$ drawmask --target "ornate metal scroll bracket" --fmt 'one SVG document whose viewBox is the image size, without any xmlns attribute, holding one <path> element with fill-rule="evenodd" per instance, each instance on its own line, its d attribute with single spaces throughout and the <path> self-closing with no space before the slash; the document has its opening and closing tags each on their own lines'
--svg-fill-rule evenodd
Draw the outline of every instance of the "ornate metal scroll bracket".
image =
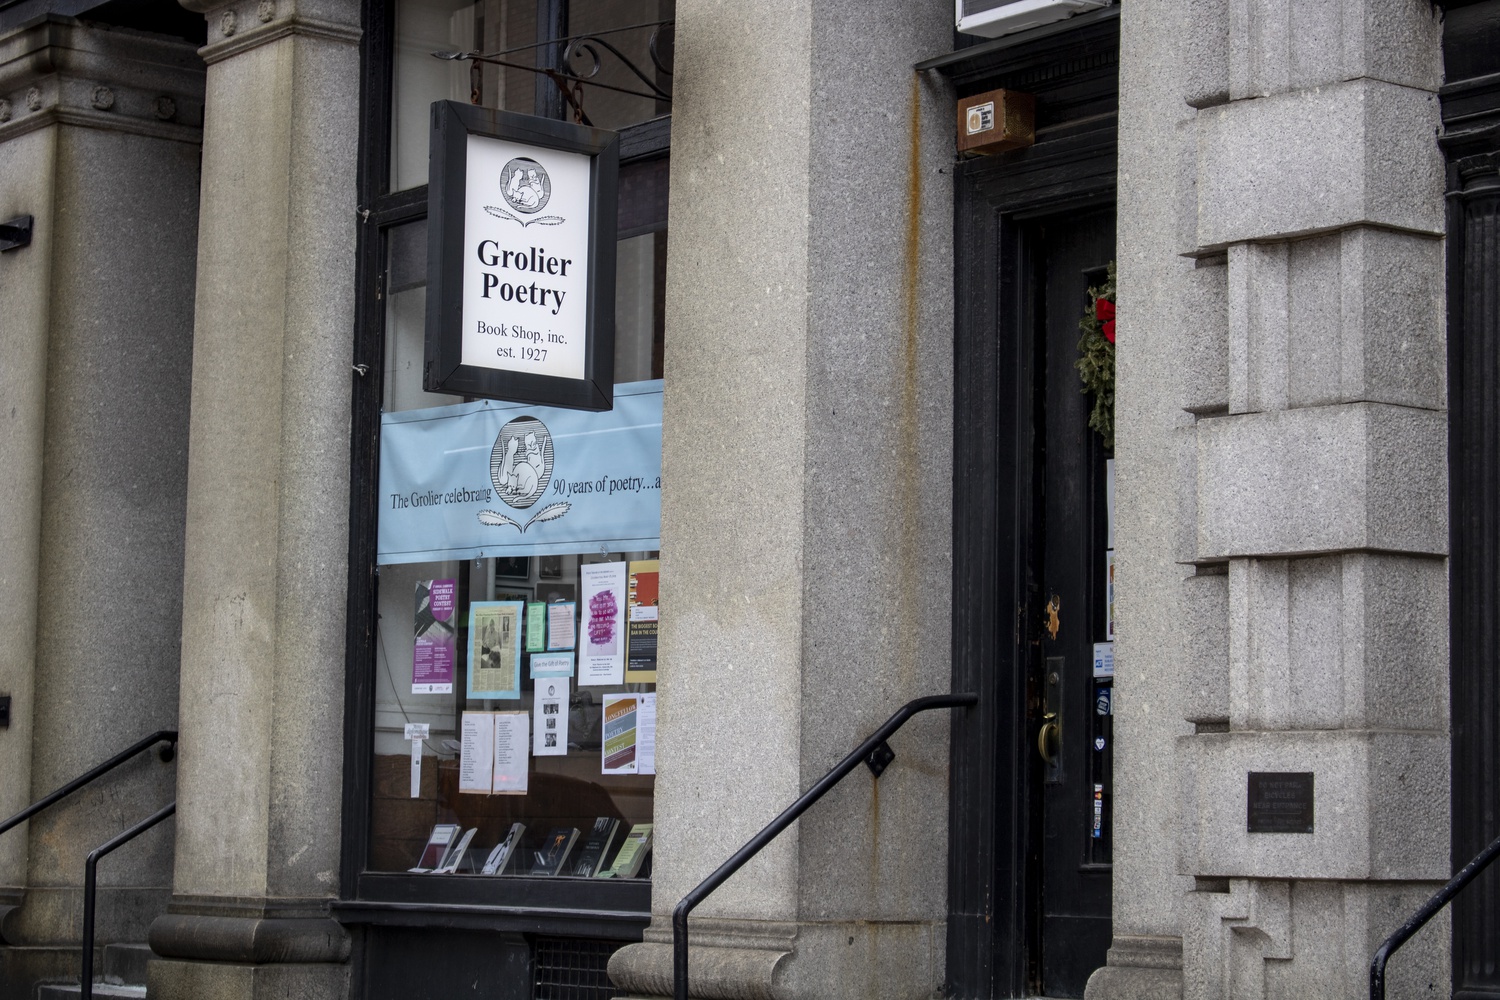
<svg viewBox="0 0 1500 1000">
<path fill-rule="evenodd" d="M 557 85 L 578 123 L 592 125 L 583 108 L 584 84 L 630 95 L 671 103 L 672 94 L 662 81 L 672 75 L 671 39 L 675 21 L 664 20 L 569 36 L 487 54 L 474 51 L 443 51 L 431 53 L 435 58 L 500 66 L 545 75 Z M 646 49 L 651 66 L 643 68 L 605 36 L 649 30 Z M 597 79 L 611 56 L 640 82 L 640 87 L 622 86 Z M 543 62 L 548 49 L 560 45 L 556 66 L 523 64 L 506 58 L 522 52 L 538 50 L 538 61 Z M 480 103 L 480 89 L 476 79 L 471 100 Z"/>
</svg>

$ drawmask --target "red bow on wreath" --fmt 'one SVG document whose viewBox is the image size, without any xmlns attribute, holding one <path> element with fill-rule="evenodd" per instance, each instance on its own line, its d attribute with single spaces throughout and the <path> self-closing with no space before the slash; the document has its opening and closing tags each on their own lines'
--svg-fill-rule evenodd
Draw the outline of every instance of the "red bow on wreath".
<svg viewBox="0 0 1500 1000">
<path fill-rule="evenodd" d="M 1093 397 L 1088 426 L 1101 435 L 1106 449 L 1113 450 L 1114 444 L 1115 357 L 1116 349 L 1115 316 L 1116 268 L 1114 262 L 1109 262 L 1103 282 L 1088 288 L 1083 314 L 1079 321 L 1081 337 L 1078 343 L 1079 358 L 1075 363 L 1083 385 L 1082 391 Z"/>
<path fill-rule="evenodd" d="M 1115 304 L 1110 300 L 1103 298 L 1095 299 L 1095 318 L 1102 323 L 1102 334 L 1107 341 L 1112 344 L 1116 343 L 1115 332 Z"/>
</svg>

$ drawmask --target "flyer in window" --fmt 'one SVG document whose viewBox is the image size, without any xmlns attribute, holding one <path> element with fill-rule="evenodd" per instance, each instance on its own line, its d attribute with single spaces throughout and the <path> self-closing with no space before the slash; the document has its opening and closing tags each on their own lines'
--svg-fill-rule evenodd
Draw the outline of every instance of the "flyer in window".
<svg viewBox="0 0 1500 1000">
<path fill-rule="evenodd" d="M 603 695 L 603 721 L 602 774 L 638 774 L 637 747 L 637 733 L 638 704 L 636 695 Z"/>
<path fill-rule="evenodd" d="M 552 651 L 570 651 L 576 649 L 576 625 L 577 605 L 576 601 L 563 601 L 547 605 L 547 625 L 548 631 L 547 650 Z"/>
<path fill-rule="evenodd" d="M 539 679 L 535 685 L 532 752 L 534 756 L 566 756 L 568 748 L 569 695 L 569 680 L 565 677 Z"/>
<path fill-rule="evenodd" d="M 456 581 L 452 579 L 435 579 L 416 582 L 415 638 L 413 651 L 412 694 L 452 694 L 456 654 L 456 636 L 454 620 Z"/>
<path fill-rule="evenodd" d="M 625 625 L 627 563 L 588 563 L 579 568 L 582 591 L 582 648 L 579 660 L 579 685 L 615 685 L 623 683 L 626 646 Z"/>
<path fill-rule="evenodd" d="M 533 654 L 530 659 L 530 675 L 533 679 L 553 677 L 568 678 L 573 677 L 574 667 L 574 658 L 571 652 L 561 653 Z"/>
<path fill-rule="evenodd" d="M 471 606 L 467 698 L 516 699 L 520 697 L 521 624 L 524 601 L 495 601 L 491 602 L 474 602 Z"/>
<path fill-rule="evenodd" d="M 646 693 L 638 696 L 638 732 L 637 749 L 638 773 L 654 775 L 656 771 L 655 756 L 657 712 L 656 693 Z"/>
<path fill-rule="evenodd" d="M 544 652 L 546 647 L 546 605 L 541 602 L 527 602 L 526 609 L 525 647 L 527 653 Z"/>
<path fill-rule="evenodd" d="M 659 622 L 659 560 L 630 561 L 628 576 L 627 631 L 628 641 L 625 679 L 627 683 L 657 683 L 657 646 Z"/>
<path fill-rule="evenodd" d="M 460 736 L 459 793 L 480 794 L 525 794 L 528 788 L 529 766 L 529 712 L 464 712 L 461 717 Z"/>
<path fill-rule="evenodd" d="M 1105 553 L 1105 593 L 1104 593 L 1106 612 L 1105 639 L 1112 642 L 1115 638 L 1115 551 L 1111 549 Z"/>
<path fill-rule="evenodd" d="M 459 793 L 490 794 L 492 789 L 494 729 L 493 713 L 477 712 L 464 712 L 461 717 L 460 734 Z"/>
<path fill-rule="evenodd" d="M 494 713 L 493 766 L 491 791 L 495 794 L 511 794 L 524 795 L 528 790 L 529 764 L 529 713 L 523 711 Z"/>
</svg>

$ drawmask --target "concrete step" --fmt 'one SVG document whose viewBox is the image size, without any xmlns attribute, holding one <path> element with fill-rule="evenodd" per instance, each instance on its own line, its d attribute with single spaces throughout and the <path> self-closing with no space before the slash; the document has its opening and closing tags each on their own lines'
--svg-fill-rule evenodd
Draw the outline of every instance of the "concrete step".
<svg viewBox="0 0 1500 1000">
<path fill-rule="evenodd" d="M 91 995 L 96 998 L 146 998 L 147 992 L 145 985 L 121 985 L 96 982 Z M 78 984 L 45 984 L 37 987 L 37 1000 L 71 1000 L 82 996 L 82 987 Z"/>
<path fill-rule="evenodd" d="M 101 978 L 106 983 L 120 985 L 140 985 L 147 983 L 147 962 L 153 955 L 148 945 L 133 943 L 117 943 L 104 946 Z"/>
</svg>

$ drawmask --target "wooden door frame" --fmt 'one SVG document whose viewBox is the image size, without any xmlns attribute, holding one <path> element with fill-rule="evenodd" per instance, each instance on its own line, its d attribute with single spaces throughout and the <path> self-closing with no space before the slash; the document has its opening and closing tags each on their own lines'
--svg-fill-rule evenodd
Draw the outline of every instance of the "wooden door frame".
<svg viewBox="0 0 1500 1000">
<path fill-rule="evenodd" d="M 1035 248 L 1025 222 L 1045 215 L 1112 204 L 1116 193 L 1118 18 L 1094 18 L 1076 29 L 986 52 L 946 66 L 962 96 L 1004 86 L 1036 95 L 1042 140 L 1029 149 L 959 162 L 955 169 L 955 375 L 953 537 L 953 690 L 979 692 L 979 706 L 955 717 L 951 742 L 947 994 L 963 998 L 1020 997 L 1033 988 L 1038 950 L 1037 886 L 1030 869 L 1039 844 L 1030 730 L 1010 723 L 1027 715 L 1026 629 L 1040 613 L 1031 579 L 1035 490 L 1032 465 Z"/>
</svg>

